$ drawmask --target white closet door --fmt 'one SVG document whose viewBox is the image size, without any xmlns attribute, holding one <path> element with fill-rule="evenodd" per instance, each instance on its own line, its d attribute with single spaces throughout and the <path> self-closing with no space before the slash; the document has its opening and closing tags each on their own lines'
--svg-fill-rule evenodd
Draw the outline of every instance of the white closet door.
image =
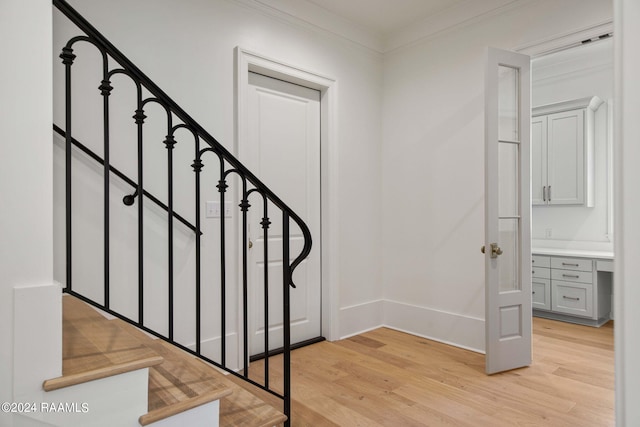
<svg viewBox="0 0 640 427">
<path fill-rule="evenodd" d="M 296 268 L 293 279 L 297 287 L 290 289 L 291 325 L 291 343 L 294 344 L 321 336 L 320 199 L 320 91 L 311 89 L 254 73 L 249 73 L 248 114 L 249 130 L 248 134 L 249 154 L 248 164 L 252 171 L 307 223 L 312 233 L 313 247 L 310 256 Z M 253 196 L 250 212 L 250 230 L 251 248 L 249 252 L 249 340 L 252 355 L 264 353 L 265 316 L 264 303 L 265 292 L 264 279 L 265 266 L 264 255 L 265 243 L 262 226 L 263 214 L 262 206 L 255 203 L 260 198 Z M 270 225 L 268 231 L 268 295 L 270 308 L 268 313 L 269 351 L 283 346 L 282 322 L 282 217 L 279 210 L 269 203 L 268 214 Z M 304 241 L 299 227 L 291 220 L 291 258 L 295 258 L 301 251 Z"/>
</svg>

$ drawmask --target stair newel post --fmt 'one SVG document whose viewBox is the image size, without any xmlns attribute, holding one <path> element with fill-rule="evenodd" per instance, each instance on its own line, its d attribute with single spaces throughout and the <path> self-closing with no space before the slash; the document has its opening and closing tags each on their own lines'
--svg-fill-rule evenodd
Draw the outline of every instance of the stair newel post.
<svg viewBox="0 0 640 427">
<path fill-rule="evenodd" d="M 244 350 L 243 359 L 243 371 L 245 379 L 249 377 L 249 357 L 248 328 L 248 232 L 248 217 L 247 219 L 248 210 L 251 206 L 248 200 L 246 177 L 241 173 L 242 183 L 242 200 L 239 206 L 242 212 L 242 286 L 243 328 L 243 345 Z"/>
<path fill-rule="evenodd" d="M 142 90 L 140 82 L 135 80 L 137 91 L 137 108 L 133 117 L 137 127 L 137 169 L 138 175 L 137 180 L 138 208 L 138 325 L 144 325 L 144 229 L 144 215 L 143 204 L 144 198 L 143 175 L 143 127 L 146 117 L 144 113 L 142 102 Z"/>
<path fill-rule="evenodd" d="M 62 53 L 59 55 L 65 67 L 65 125 L 66 129 L 65 144 L 65 190 L 66 244 L 66 287 L 67 291 L 72 291 L 72 193 L 72 138 L 72 103 L 71 80 L 71 67 L 76 56 L 69 44 L 68 45 L 62 49 Z"/>
<path fill-rule="evenodd" d="M 110 83 L 109 76 L 108 58 L 106 52 L 101 50 L 103 58 L 103 79 L 99 87 L 103 100 L 103 174 L 104 208 L 104 267 L 104 305 L 107 310 L 110 306 L 110 121 L 109 98 L 111 92 L 113 88 Z"/>
<path fill-rule="evenodd" d="M 202 154 L 199 150 L 199 143 L 196 139 L 196 158 L 192 166 L 195 173 L 195 225 L 196 229 L 195 244 L 196 257 L 195 284 L 195 291 L 196 305 L 195 309 L 196 319 L 196 354 L 201 355 L 201 206 L 200 183 L 200 175 L 203 165 L 201 158 Z"/>
<path fill-rule="evenodd" d="M 285 426 L 290 426 L 291 410 L 290 406 L 291 386 L 290 366 L 291 362 L 291 352 L 290 345 L 291 341 L 290 330 L 290 287 L 292 283 L 292 271 L 290 263 L 290 234 L 289 213 L 283 210 L 283 226 L 282 230 L 283 248 L 283 340 L 283 389 L 284 413 L 287 417 L 287 421 L 285 422 Z"/>
<path fill-rule="evenodd" d="M 226 367 L 226 269 L 225 214 L 225 195 L 228 185 L 226 182 L 226 176 L 224 158 L 218 154 L 220 165 L 220 178 L 217 187 L 220 194 L 220 209 L 221 213 L 220 222 L 220 276 L 221 308 L 220 312 L 221 318 L 221 364 Z"/>
<path fill-rule="evenodd" d="M 167 216 L 168 238 L 168 330 L 168 339 L 173 341 L 174 319 L 174 252 L 173 244 L 174 240 L 173 231 L 173 220 L 174 216 L 173 207 L 173 151 L 176 141 L 173 133 L 172 122 L 172 116 L 168 111 L 168 132 L 164 142 L 167 152 Z"/>
</svg>

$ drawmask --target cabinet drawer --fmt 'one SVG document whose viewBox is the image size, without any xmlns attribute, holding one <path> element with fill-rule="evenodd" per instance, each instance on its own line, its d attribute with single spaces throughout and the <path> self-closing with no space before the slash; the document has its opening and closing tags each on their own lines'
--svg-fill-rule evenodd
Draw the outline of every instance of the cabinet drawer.
<svg viewBox="0 0 640 427">
<path fill-rule="evenodd" d="M 588 284 L 557 281 L 552 281 L 552 310 L 563 313 L 593 318 L 593 296 L 592 285 Z"/>
<path fill-rule="evenodd" d="M 567 270 L 586 271 L 591 272 L 593 269 L 593 259 L 571 258 L 557 258 L 553 257 L 555 258 L 551 258 L 551 268 L 563 269 Z"/>
<path fill-rule="evenodd" d="M 551 288 L 549 279 L 544 279 L 534 278 L 532 281 L 532 308 L 546 310 L 551 310 Z"/>
<path fill-rule="evenodd" d="M 536 278 L 549 279 L 551 278 L 550 273 L 551 275 L 550 270 L 549 268 L 539 267 L 534 266 L 533 268 L 532 266 L 532 277 Z"/>
<path fill-rule="evenodd" d="M 534 255 L 532 257 L 532 266 L 537 267 L 550 267 L 550 257 L 548 256 Z"/>
<path fill-rule="evenodd" d="M 592 272 L 577 271 L 571 270 L 551 269 L 551 279 L 555 281 L 555 280 L 575 282 L 584 283 L 593 283 L 593 276 Z"/>
</svg>

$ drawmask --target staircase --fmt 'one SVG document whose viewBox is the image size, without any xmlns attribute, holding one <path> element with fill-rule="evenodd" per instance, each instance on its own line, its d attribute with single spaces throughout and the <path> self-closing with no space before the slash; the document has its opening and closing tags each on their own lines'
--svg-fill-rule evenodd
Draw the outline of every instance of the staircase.
<svg viewBox="0 0 640 427">
<path fill-rule="evenodd" d="M 63 376 L 44 381 L 45 402 L 67 402 L 75 406 L 72 411 L 59 411 L 67 413 L 52 413 L 46 421 L 65 426 L 174 426 L 179 427 L 215 426 L 218 419 L 220 426 L 268 427 L 283 425 L 287 417 L 226 377 L 221 371 L 161 340 L 152 337 L 121 320 L 101 313 L 73 296 L 63 297 Z"/>
<path fill-rule="evenodd" d="M 290 366 L 290 294 L 295 270 L 311 252 L 311 233 L 302 219 L 108 40 L 64 0 L 52 0 L 57 13 L 66 19 L 63 33 L 71 28 L 74 34 L 59 46 L 64 100 L 57 98 L 58 111 L 64 111 L 64 123 L 54 124 L 56 150 L 62 152 L 63 199 L 65 271 L 63 281 L 63 375 L 44 381 L 45 400 L 81 403 L 74 411 L 44 416 L 45 422 L 62 426 L 216 426 L 258 426 L 291 425 Z M 249 272 L 249 222 L 257 217 L 264 268 L 260 275 Z M 250 375 L 250 324 L 263 329 L 264 373 Z M 284 378 L 276 391 L 270 386 L 269 357 L 282 352 Z M 215 224 L 204 220 L 205 202 L 214 199 L 222 213 L 231 205 L 232 221 L 221 215 Z M 281 253 L 282 264 L 274 269 L 268 253 Z M 282 411 L 273 408 L 257 396 L 281 403 Z M 277 336 L 268 326 L 274 322 L 283 326 Z M 291 241 L 292 230 L 304 238 Z M 269 243 L 269 236 L 278 236 L 278 244 Z"/>
</svg>

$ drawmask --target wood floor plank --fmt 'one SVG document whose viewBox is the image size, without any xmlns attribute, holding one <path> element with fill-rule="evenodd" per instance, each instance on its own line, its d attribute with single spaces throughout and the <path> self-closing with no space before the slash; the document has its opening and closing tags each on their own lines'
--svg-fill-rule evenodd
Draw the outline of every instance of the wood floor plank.
<svg viewBox="0 0 640 427">
<path fill-rule="evenodd" d="M 371 426 L 496 426 L 605 427 L 614 426 L 614 377 L 613 324 L 592 328 L 544 319 L 534 318 L 534 363 L 529 367 L 489 376 L 484 373 L 484 355 L 385 328 L 376 329 L 341 341 L 318 343 L 292 352 L 292 426 L 322 425 Z M 276 387 L 282 382 L 281 356 L 271 358 L 270 381 Z M 250 369 L 252 379 L 264 377 L 261 362 L 254 362 Z M 322 419 L 323 423 L 309 423 L 315 418 Z"/>
</svg>

